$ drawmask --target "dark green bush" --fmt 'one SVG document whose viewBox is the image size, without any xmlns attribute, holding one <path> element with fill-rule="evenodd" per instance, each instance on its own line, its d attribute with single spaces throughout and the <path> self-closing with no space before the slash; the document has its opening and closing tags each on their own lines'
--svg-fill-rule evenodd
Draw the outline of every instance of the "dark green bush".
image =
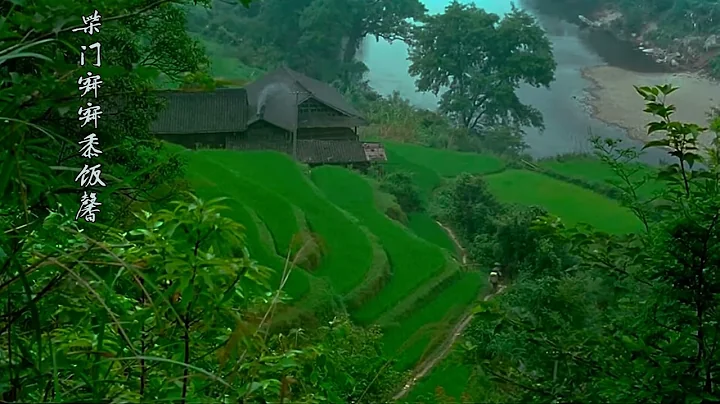
<svg viewBox="0 0 720 404">
<path fill-rule="evenodd" d="M 389 193 L 394 196 L 404 212 L 408 213 L 422 210 L 422 202 L 418 188 L 413 182 L 411 174 L 403 171 L 389 173 L 381 179 L 381 189 Z"/>
</svg>

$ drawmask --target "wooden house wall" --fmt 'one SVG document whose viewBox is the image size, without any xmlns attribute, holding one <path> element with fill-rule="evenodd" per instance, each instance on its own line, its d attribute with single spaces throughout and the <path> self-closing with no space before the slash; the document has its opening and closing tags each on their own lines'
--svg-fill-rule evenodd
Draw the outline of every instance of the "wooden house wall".
<svg viewBox="0 0 720 404">
<path fill-rule="evenodd" d="M 311 98 L 301 103 L 298 107 L 298 115 L 299 121 L 303 121 L 310 118 L 314 117 L 337 116 L 342 116 L 345 115 L 336 110 L 327 106 L 313 98 Z"/>
<path fill-rule="evenodd" d="M 197 147 L 206 148 L 225 148 L 226 142 L 226 133 L 206 133 L 204 134 L 179 134 L 157 135 L 161 139 L 173 143 L 178 144 L 190 149 L 196 149 Z"/>
<path fill-rule="evenodd" d="M 245 136 L 245 140 L 250 141 L 282 142 L 290 140 L 290 132 L 262 120 L 259 120 L 250 125 L 243 134 Z"/>
<path fill-rule="evenodd" d="M 298 129 L 298 139 L 333 140 L 359 140 L 358 135 L 350 128 L 334 128 L 302 128 Z"/>
<path fill-rule="evenodd" d="M 226 148 L 238 150 L 273 150 L 288 153 L 291 151 L 291 133 L 264 121 L 257 121 L 249 126 L 245 132 L 229 135 L 226 142 Z"/>
</svg>

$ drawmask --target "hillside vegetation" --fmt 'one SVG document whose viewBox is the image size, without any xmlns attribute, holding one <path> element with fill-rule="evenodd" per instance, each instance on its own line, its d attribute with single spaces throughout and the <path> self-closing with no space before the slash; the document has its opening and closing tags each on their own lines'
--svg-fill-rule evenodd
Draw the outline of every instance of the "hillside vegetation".
<svg viewBox="0 0 720 404">
<path fill-rule="evenodd" d="M 369 289 L 359 305 L 349 301 L 352 316 L 365 324 L 394 309 L 396 314 L 384 320 L 390 327 L 385 339 L 405 342 L 408 330 L 413 333 L 424 325 L 441 321 L 451 321 L 478 296 L 481 285 L 480 277 L 455 277 L 460 268 L 448 251 L 417 236 L 401 224 L 385 216 L 376 206 L 371 183 L 359 175 L 343 168 L 323 167 L 315 169 L 309 177 L 287 156 L 272 152 L 241 153 L 229 151 L 187 151 L 190 184 L 199 195 L 210 198 L 228 197 L 229 216 L 237 219 L 255 217 L 259 219 L 258 228 L 267 228 L 268 236 L 262 238 L 262 232 L 248 227 L 248 243 L 254 256 L 262 257 L 271 252 L 277 273 L 282 273 L 282 259 L 287 253 L 292 239 L 304 227 L 321 239 L 316 268 L 301 267 L 294 270 L 285 288 L 290 295 L 303 301 L 314 302 L 335 297 L 350 298 L 356 289 Z M 402 366 L 408 367 L 418 360 L 427 346 L 429 337 L 422 335 L 416 347 L 403 354 Z M 373 261 L 373 243 L 377 243 L 389 260 Z M 315 283 L 314 279 L 326 281 L 330 290 L 313 290 L 308 286 Z M 402 323 L 412 323 L 412 327 L 397 327 L 395 317 L 402 318 Z M 303 299 L 309 294 L 328 293 L 329 295 Z M 442 286 L 443 290 L 435 290 L 438 282 L 450 278 Z M 443 333 L 442 327 L 420 333 Z M 294 211 L 300 211 L 304 220 L 299 223 Z M 393 336 L 393 330 L 403 333 L 402 337 Z M 372 268 L 374 264 L 390 266 Z M 397 311 L 397 307 L 405 307 L 406 311 Z M 374 286 L 362 282 L 378 282 Z M 454 307 L 455 316 L 448 316 Z"/>
<path fill-rule="evenodd" d="M 546 35 L 528 14 L 515 10 L 503 17 L 452 1 L 443 14 L 426 17 L 418 0 L 241 0 L 246 9 L 225 4 L 208 13 L 190 2 L 98 0 L 91 2 L 1 1 L 3 40 L 0 44 L 0 119 L 4 126 L 0 146 L 0 402 L 73 403 L 177 402 L 181 404 L 386 402 L 414 385 L 413 402 L 547 403 L 552 402 L 718 402 L 720 292 L 720 117 L 708 128 L 674 120 L 675 107 L 666 103 L 672 86 L 636 87 L 654 121 L 647 128 L 659 137 L 647 146 L 667 149 L 673 163 L 651 169 L 636 165 L 637 153 L 608 138 L 599 143 L 598 156 L 614 175 L 579 156 L 536 162 L 524 158 L 521 125 L 543 126 L 534 106 L 521 104 L 514 92 L 520 85 L 548 86 L 556 69 Z M 289 57 L 301 71 L 335 84 L 371 116 L 370 134 L 395 134 L 392 138 L 436 147 L 387 142 L 389 163 L 360 171 L 337 167 L 307 167 L 280 153 L 180 149 L 154 138 L 150 129 L 161 107 L 157 88 L 179 88 L 194 91 L 242 83 Z M 412 67 L 420 91 L 451 87 L 437 112 L 415 110 L 405 101 L 378 97 L 362 80 L 363 67 L 353 56 L 365 36 L 411 39 Z M 78 128 L 77 116 L 90 98 L 74 95 L 88 68 L 78 65 L 77 50 L 89 44 L 78 18 L 93 19 L 96 7 L 102 14 L 102 26 L 92 39 L 102 43 L 102 116 L 97 132 L 100 149 L 92 158 L 77 153 L 79 129 L 92 141 L 91 128 Z M 197 38 L 187 32 L 188 18 L 202 40 L 221 39 L 210 58 Z M 490 296 L 485 276 L 497 265 L 504 285 Z M 705 131 L 716 134 L 711 150 L 699 154 L 697 136 Z M 468 56 L 489 62 L 479 67 L 462 59 Z M 418 372 L 439 363 L 424 380 Z M 423 18 L 425 24 L 409 25 L 410 17 Z M 220 70 L 234 77 L 212 77 Z M 618 180 L 612 193 L 606 181 Z"/>
<path fill-rule="evenodd" d="M 442 340 L 452 325 L 481 294 L 485 280 L 481 272 L 463 270 L 447 235 L 426 210 L 411 214 L 407 225 L 390 218 L 378 203 L 382 196 L 372 179 L 345 168 L 326 166 L 308 170 L 282 154 L 273 152 L 240 152 L 216 150 L 182 152 L 189 163 L 187 178 L 197 194 L 206 198 L 225 197 L 229 216 L 245 224 L 251 254 L 277 270 L 273 282 L 279 284 L 286 256 L 297 249 L 296 240 L 305 232 L 311 233 L 317 241 L 314 260 L 299 261 L 283 289 L 298 301 L 292 305 L 310 315 L 321 306 L 338 298 L 346 304 L 352 317 L 361 324 L 379 323 L 385 331 L 383 339 L 387 355 L 395 356 L 397 369 L 410 369 Z M 486 175 L 490 189 L 500 200 L 527 206 L 538 205 L 557 215 L 569 224 L 588 223 L 609 232 L 634 231 L 638 224 L 629 212 L 610 199 L 574 185 L 529 171 L 505 169 L 503 160 L 492 156 L 429 148 L 412 144 L 386 143 L 389 159 L 386 170 L 410 172 L 424 199 L 429 201 L 437 188 L 462 173 Z M 492 263 L 482 262 L 478 267 L 487 269 Z"/>
</svg>

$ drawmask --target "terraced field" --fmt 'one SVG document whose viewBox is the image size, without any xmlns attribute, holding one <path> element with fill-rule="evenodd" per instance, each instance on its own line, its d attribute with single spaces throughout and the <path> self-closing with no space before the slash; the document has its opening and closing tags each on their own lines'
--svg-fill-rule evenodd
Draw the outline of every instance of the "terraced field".
<svg viewBox="0 0 720 404">
<path fill-rule="evenodd" d="M 409 212 L 407 225 L 388 219 L 379 201 L 387 199 L 362 176 L 342 168 L 322 167 L 311 171 L 298 165 L 286 156 L 272 152 L 184 151 L 189 161 L 187 177 L 196 194 L 205 199 L 225 197 L 226 214 L 245 226 L 248 246 L 254 259 L 277 271 L 272 283 L 277 286 L 288 255 L 292 256 L 300 240 L 309 234 L 316 240 L 320 260 L 300 263 L 292 272 L 284 290 L 292 297 L 299 312 L 312 312 L 315 303 L 339 298 L 344 300 L 353 318 L 358 322 L 380 324 L 384 330 L 384 352 L 397 360 L 397 369 L 411 369 L 439 344 L 484 289 L 484 275 L 461 269 L 457 248 L 443 228 L 426 212 Z M 435 189 L 447 180 L 464 172 L 486 175 L 489 187 L 501 201 L 523 205 L 539 205 L 571 225 L 579 223 L 595 224 L 600 230 L 619 233 L 636 230 L 640 223 L 614 201 L 580 187 L 539 173 L 521 170 L 505 170 L 505 163 L 497 157 L 428 148 L 412 144 L 385 143 L 389 161 L 384 166 L 386 172 L 402 170 L 411 173 L 426 207 Z M 461 364 L 461 349 L 457 348 L 441 363 L 404 399 L 412 402 L 420 396 L 434 393 L 438 386 L 461 402 L 472 372 Z M 562 176 L 592 183 L 605 183 L 613 173 L 594 159 L 574 158 L 540 161 L 539 167 Z M 214 76 L 243 83 L 255 79 L 262 71 L 238 65 L 236 58 L 223 53 L 223 46 L 207 43 Z M 473 378 L 473 386 L 479 389 L 481 380 Z"/>
<path fill-rule="evenodd" d="M 204 198 L 226 197 L 225 204 L 230 208 L 227 214 L 245 225 L 251 252 L 258 261 L 275 269 L 278 275 L 274 281 L 277 285 L 286 254 L 292 249 L 295 234 L 308 230 L 318 235 L 322 242 L 322 259 L 317 267 L 294 269 L 285 290 L 301 303 L 317 292 L 312 287 L 318 280 L 326 282 L 335 296 L 347 297 L 382 272 L 382 265 L 389 265 L 388 276 L 379 289 L 357 307 L 351 309 L 351 315 L 360 323 L 379 322 L 386 328 L 387 353 L 393 355 L 398 351 L 398 367 L 405 369 L 412 367 L 432 343 L 442 339 L 447 329 L 479 295 L 482 281 L 478 275 L 460 271 L 460 265 L 452 256 L 452 243 L 434 221 L 428 218 L 421 225 L 438 245 L 417 235 L 410 229 L 384 215 L 376 204 L 376 189 L 362 176 L 344 168 L 322 167 L 308 173 L 286 156 L 271 152 L 238 152 L 214 150 L 185 152 L 188 158 L 187 177 L 197 194 Z M 407 340 L 412 340 L 403 350 L 398 349 Z"/>
<path fill-rule="evenodd" d="M 543 207 L 550 213 L 561 218 L 568 226 L 583 223 L 589 224 L 600 230 L 612 233 L 624 233 L 633 232 L 641 229 L 641 223 L 630 211 L 622 207 L 618 202 L 581 187 L 534 172 L 522 170 L 507 170 L 503 172 L 487 176 L 487 181 L 490 191 L 496 195 L 500 201 L 522 205 L 535 205 Z"/>
<path fill-rule="evenodd" d="M 343 168 L 327 166 L 314 169 L 312 173 L 312 179 L 331 201 L 354 216 L 374 234 L 379 238 L 392 264 L 393 275 L 377 296 L 354 314 L 355 319 L 364 324 L 370 323 L 410 294 L 421 285 L 436 276 L 451 262 L 441 248 L 418 237 L 396 222 L 390 219 L 376 208 L 372 187 L 362 176 Z"/>
<path fill-rule="evenodd" d="M 468 390 L 468 386 L 472 372 L 471 368 L 462 364 L 462 358 L 463 353 L 461 349 L 456 349 L 434 368 L 421 383 L 418 384 L 403 401 L 407 403 L 418 403 L 420 398 L 427 397 L 434 397 L 439 386 L 447 396 L 452 397 L 462 402 L 468 402 L 462 399 L 462 395 Z"/>
<path fill-rule="evenodd" d="M 613 182 L 617 181 L 617 177 L 612 168 L 598 159 L 588 156 L 564 156 L 557 158 L 542 160 L 537 163 L 542 169 L 548 170 L 569 178 L 581 180 L 593 184 L 611 185 Z M 656 170 L 648 166 L 638 164 L 630 167 L 634 172 L 631 176 L 631 180 L 638 181 L 647 176 L 652 177 L 657 174 Z M 638 189 L 638 195 L 641 197 L 651 197 L 662 188 L 662 184 L 656 181 L 650 180 Z"/>
<path fill-rule="evenodd" d="M 312 311 L 314 303 L 332 298 L 344 299 L 353 318 L 360 324 L 376 323 L 383 327 L 385 352 L 395 358 L 397 369 L 411 369 L 447 336 L 448 332 L 484 290 L 484 277 L 481 273 L 464 271 L 458 260 L 456 247 L 445 231 L 425 212 L 410 213 L 406 225 L 389 218 L 380 205 L 389 198 L 364 176 L 344 168 L 326 166 L 308 170 L 282 154 L 271 152 L 183 151 L 188 160 L 187 178 L 197 194 L 204 199 L 225 197 L 229 216 L 246 226 L 248 248 L 256 260 L 276 270 L 275 285 L 279 283 L 286 256 L 297 249 L 298 234 L 314 234 L 320 259 L 312 265 L 302 262 L 292 272 L 285 289 L 305 311 Z M 637 230 L 639 224 L 630 213 L 614 201 L 575 185 L 532 171 L 504 169 L 503 161 L 495 157 L 425 148 L 420 146 L 390 143 L 387 147 L 389 160 L 385 171 L 402 170 L 410 172 L 427 202 L 435 189 L 448 179 L 464 172 L 486 175 L 489 188 L 502 202 L 541 206 L 570 224 L 588 223 L 608 232 L 625 232 Z M 449 394 L 458 394 L 464 387 L 446 384 L 466 377 L 469 371 L 456 363 L 457 353 L 438 365 L 458 368 L 456 377 L 449 377 L 450 370 L 432 372 L 424 382 L 419 383 L 410 398 L 431 391 L 440 384 Z"/>
<path fill-rule="evenodd" d="M 528 206 L 535 205 L 540 206 L 559 217 L 568 225 L 587 223 L 593 225 L 600 230 L 615 233 L 623 233 L 635 231 L 641 228 L 639 221 L 615 201 L 581 187 L 532 171 L 509 169 L 487 174 L 488 188 L 503 202 Z M 482 389 L 482 384 L 488 382 L 485 378 L 473 374 L 472 369 L 462 364 L 463 347 L 458 346 L 443 360 L 423 379 L 414 388 L 401 402 L 412 403 L 423 397 L 434 397 L 439 387 L 448 396 L 460 402 L 468 402 L 463 396 L 473 389 Z M 598 160 L 588 157 L 574 157 L 561 160 L 547 160 L 537 163 L 541 168 L 552 171 L 560 175 L 583 180 L 589 183 L 606 183 L 615 177 L 613 171 Z M 409 169 L 436 184 L 441 184 L 444 176 L 440 172 L 448 174 L 454 172 L 445 167 L 441 170 L 432 169 L 437 160 L 429 159 L 424 163 L 408 165 Z M 660 189 L 658 184 L 649 183 L 640 189 L 643 194 L 648 195 Z M 652 174 L 652 169 L 640 165 L 638 175 Z M 402 166 L 403 158 L 398 154 L 399 159 L 393 163 L 397 166 Z M 394 144 L 389 149 L 395 150 Z"/>
</svg>

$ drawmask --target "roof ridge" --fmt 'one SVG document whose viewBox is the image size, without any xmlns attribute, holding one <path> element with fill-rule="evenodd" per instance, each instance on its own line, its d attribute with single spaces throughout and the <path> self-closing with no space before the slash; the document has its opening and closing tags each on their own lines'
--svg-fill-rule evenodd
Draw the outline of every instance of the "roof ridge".
<svg viewBox="0 0 720 404">
<path fill-rule="evenodd" d="M 318 83 L 312 83 L 322 86 L 326 86 L 330 91 L 334 91 L 338 93 L 342 98 L 344 96 L 331 85 L 318 80 L 311 77 L 303 74 L 299 72 L 296 72 L 286 66 L 282 66 L 298 86 L 302 87 L 309 94 L 319 101 L 342 113 L 346 114 L 350 116 L 356 116 L 356 114 L 342 107 L 340 107 L 329 101 L 325 99 L 309 89 L 298 78 L 294 73 L 296 73 L 308 79 Z"/>
<path fill-rule="evenodd" d="M 309 94 L 310 94 L 316 98 L 317 98 L 317 94 L 316 94 L 301 83 L 303 82 L 294 74 L 296 73 L 300 75 L 302 75 L 302 73 L 294 71 L 285 65 L 281 66 L 291 78 L 298 86 L 302 88 Z"/>
</svg>

